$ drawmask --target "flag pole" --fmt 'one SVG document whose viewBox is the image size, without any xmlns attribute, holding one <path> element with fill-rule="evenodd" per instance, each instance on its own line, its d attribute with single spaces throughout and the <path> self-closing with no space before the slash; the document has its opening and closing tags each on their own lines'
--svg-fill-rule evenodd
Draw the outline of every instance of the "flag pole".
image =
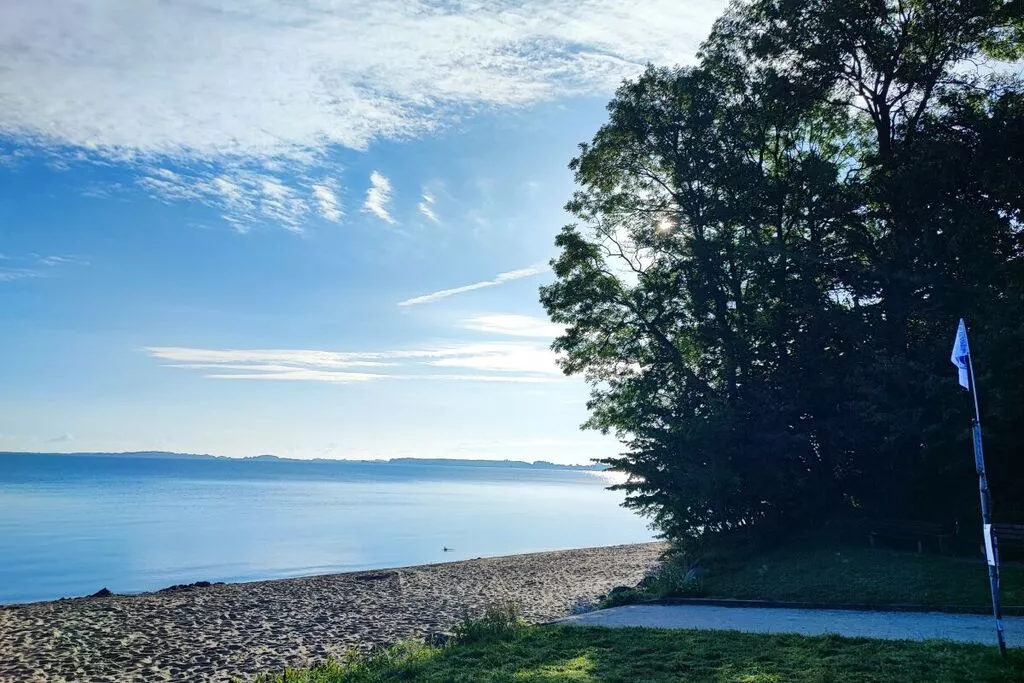
<svg viewBox="0 0 1024 683">
<path fill-rule="evenodd" d="M 990 586 L 993 614 L 995 619 L 998 644 L 1001 655 L 1005 657 L 1006 647 L 1000 601 L 1000 584 L 997 540 L 992 533 L 991 500 L 987 479 L 982 443 L 980 416 L 973 363 L 968 349 L 967 358 L 969 384 L 973 399 L 975 413 L 972 422 L 972 434 L 977 474 L 979 478 L 979 489 L 983 528 L 983 533 Z"/>
</svg>

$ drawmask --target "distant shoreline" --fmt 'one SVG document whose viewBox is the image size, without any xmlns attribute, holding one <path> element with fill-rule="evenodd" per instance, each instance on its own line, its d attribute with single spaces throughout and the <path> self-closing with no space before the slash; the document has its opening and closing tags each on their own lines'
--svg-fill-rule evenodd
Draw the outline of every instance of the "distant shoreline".
<svg viewBox="0 0 1024 683">
<path fill-rule="evenodd" d="M 262 672 L 311 663 L 343 655 L 348 648 L 364 649 L 449 630 L 466 614 L 479 614 L 489 603 L 515 601 L 528 621 L 542 622 L 568 615 L 576 605 L 587 604 L 617 585 L 635 585 L 657 561 L 665 544 L 646 543 L 506 556 L 349 573 L 192 587 L 128 596 L 110 596 L 0 606 L 0 680 L 105 680 L 114 683 L 155 680 L 229 681 L 236 676 L 244 680 Z"/>
<path fill-rule="evenodd" d="M 558 469 L 584 471 L 604 471 L 610 468 L 606 465 L 596 463 L 588 464 L 560 464 L 541 460 L 533 461 L 444 458 L 420 458 L 408 457 L 384 459 L 314 458 L 311 459 L 289 458 L 266 454 L 253 456 L 235 457 L 206 454 L 194 454 L 157 451 L 115 452 L 38 452 L 0 451 L 0 456 L 90 457 L 134 459 L 203 461 L 208 460 L 255 463 L 316 463 L 320 464 L 351 463 L 388 466 L 421 465 L 473 467 L 499 467 L 525 469 Z"/>
</svg>

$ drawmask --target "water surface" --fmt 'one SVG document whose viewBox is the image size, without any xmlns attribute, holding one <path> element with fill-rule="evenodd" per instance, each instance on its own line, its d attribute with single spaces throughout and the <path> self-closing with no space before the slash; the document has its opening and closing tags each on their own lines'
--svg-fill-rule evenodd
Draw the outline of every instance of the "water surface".
<svg viewBox="0 0 1024 683">
<path fill-rule="evenodd" d="M 619 506 L 621 495 L 606 490 L 607 474 L 589 471 L 403 463 L 256 461 L 217 459 L 157 459 L 74 455 L 0 454 L 0 604 L 89 594 L 104 586 L 115 592 L 138 592 L 194 581 L 240 581 L 428 563 L 495 555 L 648 541 L 653 537 L 644 520 Z"/>
</svg>

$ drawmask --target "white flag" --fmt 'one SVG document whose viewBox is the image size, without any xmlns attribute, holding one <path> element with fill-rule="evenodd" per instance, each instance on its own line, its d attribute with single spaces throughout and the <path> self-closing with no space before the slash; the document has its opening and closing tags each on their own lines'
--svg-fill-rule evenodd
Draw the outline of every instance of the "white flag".
<svg viewBox="0 0 1024 683">
<path fill-rule="evenodd" d="M 951 357 L 951 362 L 958 368 L 959 384 L 966 389 L 970 389 L 968 371 L 968 363 L 969 349 L 966 328 L 964 321 L 960 319 L 956 337 Z"/>
</svg>

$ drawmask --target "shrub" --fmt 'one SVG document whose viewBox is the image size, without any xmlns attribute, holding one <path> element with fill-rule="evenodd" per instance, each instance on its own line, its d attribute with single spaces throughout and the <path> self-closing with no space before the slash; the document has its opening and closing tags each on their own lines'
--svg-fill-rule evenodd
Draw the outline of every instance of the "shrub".
<svg viewBox="0 0 1024 683">
<path fill-rule="evenodd" d="M 599 607 L 603 609 L 623 605 L 674 597 L 696 597 L 704 594 L 704 589 L 696 566 L 688 566 L 682 556 L 677 556 L 668 560 L 652 570 L 645 577 L 635 588 L 615 588 L 601 600 Z"/>
<path fill-rule="evenodd" d="M 467 616 L 454 628 L 454 638 L 457 643 L 468 643 L 486 641 L 503 638 L 513 635 L 522 630 L 526 625 L 521 616 L 519 607 L 514 603 L 506 601 L 489 605 L 481 617 L 473 618 Z"/>
<path fill-rule="evenodd" d="M 274 673 L 261 676 L 256 679 L 258 683 L 375 683 L 383 677 L 398 674 L 413 674 L 439 652 L 439 648 L 432 648 L 411 640 L 402 642 L 394 646 L 377 650 L 369 654 L 360 654 L 353 650 L 347 653 L 341 661 L 329 660 L 304 669 L 287 669 L 281 673 Z"/>
<path fill-rule="evenodd" d="M 623 605 L 639 603 L 651 599 L 643 589 L 635 588 L 626 588 L 621 590 L 614 590 L 608 593 L 599 603 L 599 609 L 605 609 Z"/>
<path fill-rule="evenodd" d="M 655 598 L 682 597 L 695 597 L 703 594 L 703 589 L 696 568 L 673 562 L 668 562 L 661 565 L 644 580 L 641 584 L 646 592 Z"/>
</svg>

